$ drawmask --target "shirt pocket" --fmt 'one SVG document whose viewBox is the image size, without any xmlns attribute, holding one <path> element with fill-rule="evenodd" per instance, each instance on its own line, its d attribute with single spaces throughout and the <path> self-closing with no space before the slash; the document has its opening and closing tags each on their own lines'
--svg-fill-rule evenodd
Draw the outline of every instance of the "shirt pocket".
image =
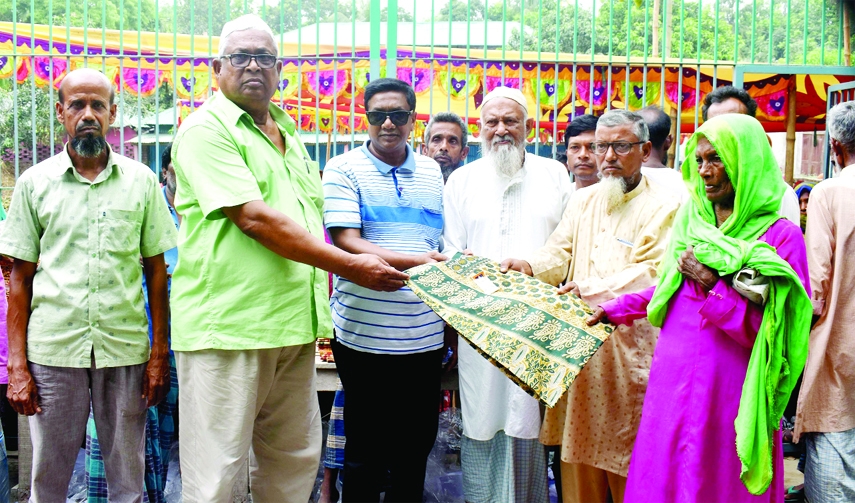
<svg viewBox="0 0 855 503">
<path fill-rule="evenodd" d="M 139 254 L 140 246 L 140 234 L 144 212 L 140 210 L 125 210 L 112 209 L 102 211 L 102 229 L 101 236 L 102 246 L 105 251 L 115 254 L 126 255 Z"/>
<path fill-rule="evenodd" d="M 603 278 L 611 276 L 623 269 L 629 262 L 633 248 L 633 243 L 606 230 L 600 232 L 594 237 L 594 241 L 591 253 L 591 260 L 598 277 Z"/>
</svg>

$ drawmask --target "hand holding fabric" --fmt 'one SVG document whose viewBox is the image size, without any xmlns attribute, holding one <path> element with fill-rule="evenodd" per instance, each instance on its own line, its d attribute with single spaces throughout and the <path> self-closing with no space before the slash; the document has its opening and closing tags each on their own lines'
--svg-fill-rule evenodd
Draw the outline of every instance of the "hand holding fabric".
<svg viewBox="0 0 855 503">
<path fill-rule="evenodd" d="M 609 322 L 607 314 L 603 308 L 599 306 L 597 306 L 591 316 L 586 319 L 586 324 L 589 326 L 593 326 L 601 322 L 607 323 Z"/>
<path fill-rule="evenodd" d="M 569 281 L 559 288 L 557 293 L 560 295 L 571 293 L 577 296 L 581 297 L 580 287 L 573 281 Z"/>
<path fill-rule="evenodd" d="M 534 276 L 530 264 L 526 261 L 523 260 L 510 258 L 502 261 L 500 265 L 500 272 L 504 274 L 508 272 L 509 270 L 513 270 L 524 274 L 528 276 Z"/>
</svg>

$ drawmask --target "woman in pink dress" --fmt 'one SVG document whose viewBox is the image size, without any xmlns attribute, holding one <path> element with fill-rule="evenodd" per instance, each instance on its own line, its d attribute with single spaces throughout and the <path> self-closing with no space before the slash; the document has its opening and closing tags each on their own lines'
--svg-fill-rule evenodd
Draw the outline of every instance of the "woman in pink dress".
<svg viewBox="0 0 855 503">
<path fill-rule="evenodd" d="M 692 197 L 676 216 L 668 252 L 660 270 L 658 286 L 609 301 L 598 308 L 588 324 L 607 318 L 616 324 L 629 324 L 644 316 L 662 329 L 653 358 L 640 426 L 629 468 L 625 502 L 783 502 L 783 463 L 779 422 L 789 395 L 805 362 L 811 309 L 806 293 L 809 289 L 805 247 L 800 228 L 776 215 L 784 190 L 777 164 L 759 122 L 745 115 L 726 115 L 707 121 L 689 141 L 682 175 Z M 766 298 L 740 293 L 733 285 L 733 274 L 748 266 L 766 276 Z"/>
</svg>

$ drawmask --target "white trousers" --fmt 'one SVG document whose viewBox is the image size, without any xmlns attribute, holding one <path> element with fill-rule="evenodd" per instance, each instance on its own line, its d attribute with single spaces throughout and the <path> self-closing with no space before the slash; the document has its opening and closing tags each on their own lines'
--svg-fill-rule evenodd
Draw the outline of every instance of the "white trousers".
<svg viewBox="0 0 855 503">
<path fill-rule="evenodd" d="M 180 392 L 179 399 L 180 421 L 179 442 L 183 490 L 182 495 L 184 503 L 226 503 L 231 501 L 231 493 L 240 469 L 249 455 L 251 495 L 255 503 L 304 503 L 309 500 L 319 466 L 321 446 L 321 422 L 315 384 L 314 343 L 304 345 L 262 350 L 237 351 L 215 350 L 176 352 Z"/>
</svg>

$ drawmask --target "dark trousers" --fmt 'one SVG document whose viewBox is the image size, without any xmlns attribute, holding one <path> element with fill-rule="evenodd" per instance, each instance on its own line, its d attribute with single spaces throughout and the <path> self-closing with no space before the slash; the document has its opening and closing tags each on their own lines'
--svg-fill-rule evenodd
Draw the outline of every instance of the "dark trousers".
<svg viewBox="0 0 855 503">
<path fill-rule="evenodd" d="M 344 502 L 367 502 L 378 501 L 388 471 L 390 485 L 385 496 L 385 502 L 422 502 L 423 498 L 426 462 L 437 435 L 442 350 L 406 355 L 374 354 L 351 349 L 333 340 L 332 347 L 338 372 L 345 390 L 344 424 L 346 440 L 342 498 Z"/>
</svg>

